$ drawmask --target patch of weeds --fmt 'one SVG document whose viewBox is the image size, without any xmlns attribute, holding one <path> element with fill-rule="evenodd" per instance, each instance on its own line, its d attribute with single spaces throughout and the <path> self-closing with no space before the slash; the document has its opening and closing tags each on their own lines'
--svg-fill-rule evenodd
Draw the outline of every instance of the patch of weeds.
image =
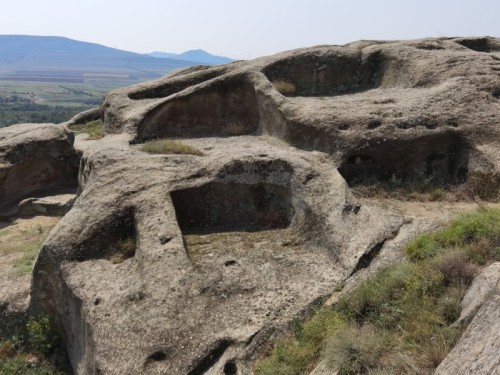
<svg viewBox="0 0 500 375">
<path fill-rule="evenodd" d="M 383 331 L 377 331 L 367 332 L 362 329 L 353 326 L 349 326 L 335 332 L 330 336 L 325 349 L 324 354 L 327 359 L 327 364 L 332 368 L 338 369 L 338 375 L 345 375 L 363 373 L 368 369 L 377 368 L 383 355 L 391 350 L 391 343 L 389 335 Z"/>
<path fill-rule="evenodd" d="M 53 375 L 64 374 L 56 369 L 55 369 L 53 365 L 44 363 L 37 364 L 37 358 L 29 355 L 23 354 L 19 354 L 15 356 L 8 358 L 4 358 L 0 357 L 0 374 L 5 375 Z"/>
<path fill-rule="evenodd" d="M 482 209 L 475 213 L 464 215 L 450 223 L 440 231 L 423 235 L 406 246 L 407 260 L 401 264 L 382 269 L 350 293 L 343 296 L 335 306 L 322 308 L 307 321 L 294 324 L 294 333 L 277 343 L 267 357 L 260 360 L 256 367 L 256 374 L 305 374 L 322 359 L 341 375 L 360 374 L 409 374 L 431 373 L 451 350 L 460 337 L 465 327 L 455 323 L 460 314 L 460 302 L 477 273 L 480 265 L 500 260 L 500 209 Z"/>
<path fill-rule="evenodd" d="M 477 212 L 464 215 L 457 219 L 451 222 L 443 229 L 434 233 L 426 234 L 411 242 L 406 247 L 406 252 L 412 261 L 418 261 L 427 259 L 445 251 L 449 251 L 457 247 L 465 249 L 470 258 L 474 258 L 473 250 L 477 249 L 479 243 L 486 248 L 484 256 L 488 257 L 492 257 L 492 261 L 498 260 L 498 250 L 497 249 L 500 244 L 500 209 L 482 209 Z"/>
<path fill-rule="evenodd" d="M 44 241 L 40 241 L 40 242 L 32 244 L 23 248 L 22 250 L 23 254 L 21 257 L 15 259 L 13 262 L 14 269 L 17 274 L 22 275 L 30 274 L 32 270 L 34 262 L 41 247 Z"/>
<path fill-rule="evenodd" d="M 186 154 L 191 155 L 202 156 L 203 154 L 201 151 L 193 147 L 178 141 L 171 140 L 165 139 L 149 140 L 141 146 L 141 150 L 148 153 L 155 154 Z"/>
<path fill-rule="evenodd" d="M 27 340 L 32 351 L 37 354 L 42 356 L 49 354 L 55 345 L 56 340 L 56 336 L 54 332 L 52 327 L 52 323 L 48 315 L 43 315 L 37 318 L 33 317 L 29 318 L 26 324 Z"/>
<path fill-rule="evenodd" d="M 295 85 L 289 81 L 283 80 L 276 80 L 272 82 L 272 83 L 278 92 L 279 92 L 283 95 L 287 96 L 292 95 L 295 93 L 296 89 Z"/>
<path fill-rule="evenodd" d="M 102 120 L 98 120 L 92 121 L 82 125 L 73 125 L 68 128 L 78 133 L 85 133 L 89 134 L 88 140 L 96 140 L 104 137 L 103 128 L 103 124 Z"/>
<path fill-rule="evenodd" d="M 21 336 L 14 336 L 10 338 L 0 337 L 0 374 L 5 375 L 63 375 L 64 373 L 57 369 L 49 358 L 58 344 L 58 338 L 53 330 L 50 318 L 46 314 L 36 318 L 32 316 L 28 318 L 26 325 L 22 331 Z"/>
<path fill-rule="evenodd" d="M 344 318 L 332 309 L 326 308 L 316 311 L 309 320 L 304 323 L 295 322 L 293 325 L 294 330 L 294 334 L 287 337 L 276 344 L 268 357 L 258 362 L 255 370 L 256 374 L 263 375 L 298 375 L 304 373 L 305 370 L 312 370 L 312 366 L 320 356 L 325 339 L 336 331 L 345 328 L 347 324 Z"/>
</svg>

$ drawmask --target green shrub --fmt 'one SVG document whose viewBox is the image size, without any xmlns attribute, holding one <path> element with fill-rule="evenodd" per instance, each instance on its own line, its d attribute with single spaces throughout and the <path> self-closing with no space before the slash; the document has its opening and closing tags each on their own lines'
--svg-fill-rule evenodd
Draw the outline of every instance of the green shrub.
<svg viewBox="0 0 500 375">
<path fill-rule="evenodd" d="M 36 318 L 32 316 L 28 318 L 25 326 L 19 336 L 14 336 L 9 339 L 0 336 L 0 374 L 5 375 L 54 375 L 63 374 L 50 363 L 48 357 L 53 351 L 56 344 L 57 338 L 52 329 L 50 318 L 45 315 Z"/>
<path fill-rule="evenodd" d="M 481 209 L 478 212 L 467 214 L 453 221 L 440 231 L 424 235 L 409 243 L 406 247 L 406 252 L 412 261 L 419 261 L 427 259 L 445 251 L 458 247 L 466 248 L 474 245 L 471 244 L 487 239 L 495 244 L 500 242 L 500 209 Z"/>
<path fill-rule="evenodd" d="M 165 139 L 154 140 L 148 141 L 142 145 L 141 149 L 142 151 L 154 154 L 187 154 L 199 156 L 203 156 L 203 153 L 197 149 L 193 147 L 178 141 L 171 140 Z"/>
<path fill-rule="evenodd" d="M 51 321 L 48 315 L 43 315 L 37 318 L 31 316 L 26 323 L 27 337 L 28 342 L 32 351 L 40 355 L 48 355 L 55 345 L 56 337 L 53 331 Z"/>
<path fill-rule="evenodd" d="M 271 355 L 257 363 L 255 371 L 257 375 L 274 375 L 278 374 L 289 375 L 297 375 L 301 374 L 306 370 L 312 370 L 311 366 L 321 353 L 326 337 L 337 330 L 345 327 L 348 323 L 333 309 L 325 308 L 316 311 L 309 320 L 303 323 L 294 322 L 294 335 L 284 339 L 275 346 Z"/>
<path fill-rule="evenodd" d="M 63 374 L 56 370 L 52 365 L 43 363 L 39 365 L 34 365 L 28 362 L 28 358 L 22 355 L 20 355 L 10 358 L 0 358 L 0 374 L 5 375 L 52 375 Z"/>
</svg>

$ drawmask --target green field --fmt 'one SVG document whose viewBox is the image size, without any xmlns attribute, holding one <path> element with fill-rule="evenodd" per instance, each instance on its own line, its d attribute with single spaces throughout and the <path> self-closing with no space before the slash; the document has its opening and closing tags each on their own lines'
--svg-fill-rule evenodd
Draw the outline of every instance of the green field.
<svg viewBox="0 0 500 375">
<path fill-rule="evenodd" d="M 118 81 L 106 84 L 101 80 L 93 84 L 87 83 L 59 82 L 61 80 L 54 82 L 15 80 L 0 80 L 0 128 L 18 123 L 30 122 L 41 123 L 47 122 L 52 123 L 58 123 L 66 121 L 76 114 L 83 111 L 100 105 L 104 94 L 112 89 L 120 86 L 122 82 Z"/>
</svg>

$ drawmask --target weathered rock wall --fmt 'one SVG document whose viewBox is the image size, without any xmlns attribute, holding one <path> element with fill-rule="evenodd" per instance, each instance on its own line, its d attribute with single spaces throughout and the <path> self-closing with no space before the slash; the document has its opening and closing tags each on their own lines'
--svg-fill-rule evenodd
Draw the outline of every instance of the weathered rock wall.
<svg viewBox="0 0 500 375">
<path fill-rule="evenodd" d="M 0 207 L 15 203 L 25 197 L 70 187 L 76 187 L 77 176 L 79 165 L 79 157 L 73 147 L 73 134 L 67 131 L 63 127 L 52 124 L 20 124 L 0 129 Z"/>
</svg>

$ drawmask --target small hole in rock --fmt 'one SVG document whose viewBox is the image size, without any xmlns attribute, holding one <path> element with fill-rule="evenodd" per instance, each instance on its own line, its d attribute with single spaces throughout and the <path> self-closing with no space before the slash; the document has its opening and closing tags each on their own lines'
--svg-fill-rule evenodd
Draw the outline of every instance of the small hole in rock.
<svg viewBox="0 0 500 375">
<path fill-rule="evenodd" d="M 342 131 L 345 131 L 349 129 L 349 125 L 347 124 L 342 124 L 338 126 L 338 129 Z"/>
<path fill-rule="evenodd" d="M 396 126 L 400 129 L 409 129 L 415 127 L 415 124 L 412 123 L 407 121 L 401 121 L 403 122 L 399 122 Z"/>
<path fill-rule="evenodd" d="M 493 96 L 498 99 L 500 98 L 500 88 L 498 88 L 493 92 Z"/>
<path fill-rule="evenodd" d="M 101 301 L 100 298 L 96 298 L 94 301 L 94 305 L 96 306 L 100 304 Z"/>
<path fill-rule="evenodd" d="M 367 129 L 375 129 L 381 126 L 382 125 L 382 121 L 378 120 L 374 120 L 370 121 L 367 127 L 369 128 Z"/>
<path fill-rule="evenodd" d="M 227 362 L 224 367 L 224 375 L 236 375 L 237 373 L 237 367 L 235 363 L 233 362 Z"/>
<path fill-rule="evenodd" d="M 171 241 L 171 236 L 166 235 L 162 235 L 159 237 L 160 241 L 161 244 L 165 244 Z"/>
<path fill-rule="evenodd" d="M 237 264 L 236 260 L 229 260 L 225 262 L 224 265 L 224 266 L 229 267 L 227 266 L 232 266 Z"/>
<path fill-rule="evenodd" d="M 167 354 L 163 351 L 156 351 L 148 357 L 148 361 L 156 361 L 154 362 L 165 361 L 167 358 Z"/>
<path fill-rule="evenodd" d="M 452 127 L 457 128 L 459 126 L 457 121 L 454 119 L 448 119 L 446 122 L 447 125 Z"/>
</svg>

